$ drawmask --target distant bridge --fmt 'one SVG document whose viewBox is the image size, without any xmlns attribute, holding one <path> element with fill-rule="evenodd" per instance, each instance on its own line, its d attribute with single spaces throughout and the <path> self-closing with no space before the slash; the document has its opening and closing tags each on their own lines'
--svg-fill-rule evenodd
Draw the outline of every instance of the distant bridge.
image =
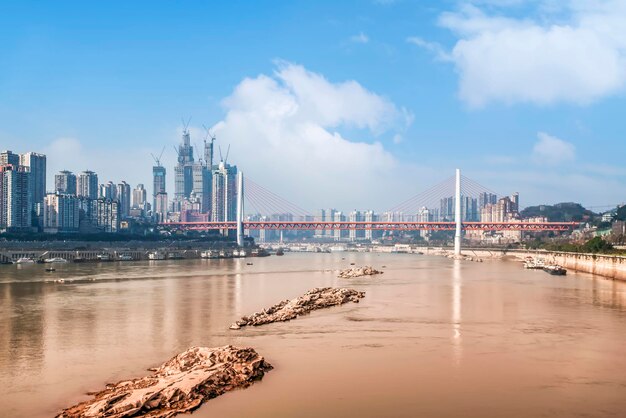
<svg viewBox="0 0 626 418">
<path fill-rule="evenodd" d="M 325 230 L 373 230 L 396 231 L 454 231 L 456 227 L 456 222 L 329 222 L 307 221 L 243 221 L 243 229 L 248 230 L 312 230 L 316 231 Z M 529 232 L 546 231 L 567 231 L 580 225 L 576 222 L 462 222 L 461 226 L 464 231 L 525 231 Z M 230 222 L 171 222 L 159 224 L 163 228 L 184 231 L 199 231 L 233 229 L 237 229 L 237 221 Z"/>
<path fill-rule="evenodd" d="M 453 214 L 454 222 L 337 221 L 324 219 L 317 219 L 307 211 L 249 180 L 244 183 L 243 173 L 239 171 L 237 179 L 237 220 L 221 222 L 166 222 L 159 224 L 160 229 L 184 231 L 237 230 L 237 242 L 242 247 L 245 230 L 300 230 L 313 231 L 336 230 L 419 231 L 455 231 L 455 254 L 460 254 L 462 231 L 524 231 L 528 232 L 549 231 L 566 231 L 579 227 L 579 222 L 532 222 L 513 219 L 502 222 L 486 222 L 464 221 L 463 219 L 477 219 L 481 213 L 468 212 L 468 207 L 462 207 L 461 200 L 471 198 L 475 207 L 477 199 L 489 199 L 483 204 L 496 204 L 497 195 L 469 178 L 462 176 L 458 168 L 454 176 L 407 200 L 385 213 L 417 216 L 422 208 L 433 208 L 440 203 L 454 204 L 454 207 L 447 207 L 446 212 L 438 215 L 447 217 Z M 258 221 L 244 220 L 244 198 L 257 214 L 265 213 Z M 268 221 L 268 215 L 288 213 L 292 220 L 297 217 L 305 220 L 295 221 Z M 515 212 L 518 208 L 519 201 L 515 201 Z M 411 219 L 425 219 L 420 216 Z M 498 215 L 496 219 L 507 218 Z"/>
</svg>

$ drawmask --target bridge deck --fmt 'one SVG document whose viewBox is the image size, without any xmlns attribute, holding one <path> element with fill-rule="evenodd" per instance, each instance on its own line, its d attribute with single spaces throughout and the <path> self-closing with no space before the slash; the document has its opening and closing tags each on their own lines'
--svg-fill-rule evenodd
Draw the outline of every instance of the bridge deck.
<svg viewBox="0 0 626 418">
<path fill-rule="evenodd" d="M 394 230 L 415 231 L 420 230 L 443 231 L 450 231 L 455 230 L 455 222 L 327 222 L 305 221 L 247 221 L 243 223 L 244 229 L 253 230 Z M 502 231 L 506 230 L 519 231 L 566 231 L 578 227 L 579 223 L 571 222 L 463 222 L 462 226 L 464 230 Z M 165 229 L 192 230 L 236 229 L 236 222 L 171 222 L 158 224 Z"/>
</svg>

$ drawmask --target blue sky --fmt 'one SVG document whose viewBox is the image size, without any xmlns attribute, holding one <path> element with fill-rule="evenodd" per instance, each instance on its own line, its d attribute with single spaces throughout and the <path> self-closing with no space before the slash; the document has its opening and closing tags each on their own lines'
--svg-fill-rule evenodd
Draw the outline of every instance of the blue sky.
<svg viewBox="0 0 626 418">
<path fill-rule="evenodd" d="M 593 207 L 626 201 L 624 90 L 626 77 L 626 8 L 621 1 L 535 0 L 418 1 L 386 1 L 124 2 L 4 2 L 0 7 L 0 146 L 17 152 L 36 151 L 48 153 L 50 171 L 94 169 L 103 180 L 150 183 L 151 156 L 167 146 L 163 161 L 172 174 L 182 117 L 192 116 L 192 141 L 202 144 L 202 124 L 213 127 L 223 148 L 231 144 L 230 158 L 255 181 L 306 208 L 331 207 L 387 209 L 451 175 L 457 166 L 468 176 L 501 193 L 520 192 L 523 205 L 574 200 Z"/>
</svg>

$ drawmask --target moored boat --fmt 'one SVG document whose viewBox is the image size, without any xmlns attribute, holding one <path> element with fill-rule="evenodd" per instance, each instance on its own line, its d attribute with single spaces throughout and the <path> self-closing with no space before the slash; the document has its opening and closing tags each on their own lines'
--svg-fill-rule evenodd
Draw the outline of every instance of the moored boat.
<svg viewBox="0 0 626 418">
<path fill-rule="evenodd" d="M 16 264 L 34 264 L 35 262 L 33 259 L 25 257 L 21 257 L 23 258 L 19 258 L 16 262 Z"/>
<path fill-rule="evenodd" d="M 54 258 L 49 258 L 44 260 L 44 263 L 67 263 L 67 260 L 63 258 L 59 257 L 52 257 Z"/>
<path fill-rule="evenodd" d="M 567 270 L 562 267 L 558 265 L 549 265 L 551 266 L 546 266 L 542 269 L 546 272 L 552 275 L 565 276 L 567 272 Z"/>
<path fill-rule="evenodd" d="M 148 255 L 149 260 L 164 260 L 166 259 L 166 255 L 164 252 L 158 251 L 153 251 L 155 252 L 150 252 Z"/>
</svg>

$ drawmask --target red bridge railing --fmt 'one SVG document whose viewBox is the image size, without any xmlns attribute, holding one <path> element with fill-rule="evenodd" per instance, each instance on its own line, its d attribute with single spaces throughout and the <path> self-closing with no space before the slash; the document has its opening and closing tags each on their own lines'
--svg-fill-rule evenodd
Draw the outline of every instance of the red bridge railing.
<svg viewBox="0 0 626 418">
<path fill-rule="evenodd" d="M 388 230 L 411 231 L 423 230 L 440 231 L 450 231 L 455 230 L 455 222 L 327 222 L 305 221 L 247 221 L 243 223 L 244 229 L 253 230 Z M 464 230 L 469 231 L 475 230 L 492 231 L 566 231 L 577 227 L 581 224 L 574 222 L 464 222 L 462 225 Z M 236 222 L 170 222 L 158 224 L 160 228 L 176 230 L 201 230 L 236 229 Z"/>
</svg>

